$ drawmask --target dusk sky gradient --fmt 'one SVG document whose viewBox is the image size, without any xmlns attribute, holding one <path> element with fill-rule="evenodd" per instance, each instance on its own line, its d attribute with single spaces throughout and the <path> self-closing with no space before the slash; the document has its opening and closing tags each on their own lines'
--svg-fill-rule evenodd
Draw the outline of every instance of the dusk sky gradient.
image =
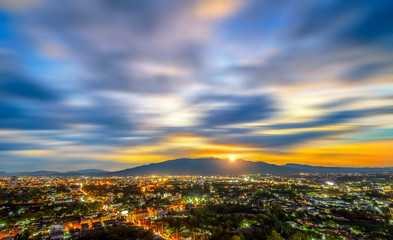
<svg viewBox="0 0 393 240">
<path fill-rule="evenodd" d="M 182 157 L 202 157 L 235 158 L 277 164 L 295 163 L 326 166 L 393 166 L 393 1 L 310 0 L 296 1 L 202 0 L 198 1 L 180 0 L 141 1 L 119 0 L 0 0 L 0 171 L 69 170 L 92 168 L 115 170 Z"/>
</svg>

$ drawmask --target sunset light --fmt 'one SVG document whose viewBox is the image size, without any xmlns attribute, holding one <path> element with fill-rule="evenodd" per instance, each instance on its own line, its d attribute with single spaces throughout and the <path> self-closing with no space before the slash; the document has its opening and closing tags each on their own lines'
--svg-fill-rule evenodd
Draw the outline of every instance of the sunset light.
<svg viewBox="0 0 393 240">
<path fill-rule="evenodd" d="M 390 151 L 393 147 L 392 104 L 393 89 L 392 76 L 392 35 L 390 20 L 383 17 L 391 15 L 384 3 L 347 1 L 307 2 L 302 6 L 286 2 L 247 0 L 205 0 L 172 2 L 118 1 L 111 3 L 70 0 L 60 6 L 48 0 L 33 1 L 1 0 L 0 4 L 1 34 L 0 64 L 0 170 L 7 172 L 50 170 L 98 169 L 117 170 L 179 158 L 215 157 L 235 161 L 235 157 L 251 161 L 262 161 L 273 164 L 298 163 L 318 166 L 377 167 L 392 166 L 393 159 Z"/>
</svg>

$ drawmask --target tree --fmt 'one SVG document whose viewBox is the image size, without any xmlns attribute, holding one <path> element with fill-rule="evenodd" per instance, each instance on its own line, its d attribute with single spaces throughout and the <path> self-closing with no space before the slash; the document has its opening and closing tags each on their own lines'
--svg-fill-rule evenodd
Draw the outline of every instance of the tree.
<svg viewBox="0 0 393 240">
<path fill-rule="evenodd" d="M 292 234 L 289 238 L 289 240 L 306 240 L 308 239 L 306 234 L 299 231 L 295 231 L 294 234 Z"/>
<path fill-rule="evenodd" d="M 30 235 L 29 231 L 25 230 L 27 231 L 22 232 L 18 234 L 14 237 L 14 240 L 28 240 Z"/>
<path fill-rule="evenodd" d="M 229 234 L 225 234 L 224 236 L 219 239 L 222 240 L 231 240 L 232 239 L 230 235 Z"/>
<path fill-rule="evenodd" d="M 275 203 L 271 206 L 271 210 L 276 213 L 280 212 L 282 208 L 282 207 L 279 203 Z"/>
<path fill-rule="evenodd" d="M 331 226 L 332 227 L 336 225 L 336 223 L 334 221 L 330 220 L 326 221 L 324 224 L 327 226 Z"/>
<path fill-rule="evenodd" d="M 285 240 L 279 233 L 274 230 L 273 230 L 271 234 L 267 237 L 267 240 Z"/>
<path fill-rule="evenodd" d="M 231 239 L 232 240 L 241 240 L 241 237 L 237 235 L 233 235 Z"/>
</svg>

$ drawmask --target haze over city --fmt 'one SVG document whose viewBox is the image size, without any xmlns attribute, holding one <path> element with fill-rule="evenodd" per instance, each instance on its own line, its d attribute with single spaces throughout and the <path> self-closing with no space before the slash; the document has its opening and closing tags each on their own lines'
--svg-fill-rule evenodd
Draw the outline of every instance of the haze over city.
<svg viewBox="0 0 393 240">
<path fill-rule="evenodd" d="M 164 1 L 89 1 L 1 0 L 0 5 L 0 171 L 11 172 L 45 170 L 65 171 L 94 168 L 112 171 L 179 158 L 203 158 L 210 157 L 235 160 L 261 161 L 278 165 L 292 163 L 319 166 L 372 167 L 393 167 L 393 32 L 392 1 L 242 1 L 238 0 Z"/>
</svg>

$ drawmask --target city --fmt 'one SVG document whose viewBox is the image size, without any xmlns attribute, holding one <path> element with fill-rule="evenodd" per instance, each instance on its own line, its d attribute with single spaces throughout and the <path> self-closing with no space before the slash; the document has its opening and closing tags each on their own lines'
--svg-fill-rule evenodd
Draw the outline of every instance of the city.
<svg viewBox="0 0 393 240">
<path fill-rule="evenodd" d="M 118 234 L 119 239 L 128 239 L 123 236 L 134 236 L 129 239 L 314 239 L 391 239 L 393 235 L 393 175 L 389 173 L 334 173 L 330 174 L 301 174 L 293 176 L 245 175 L 236 177 L 222 176 L 166 176 L 132 177 L 6 177 L 0 178 L 0 239 L 102 239 L 109 234 Z"/>
<path fill-rule="evenodd" d="M 0 240 L 393 240 L 393 0 L 81 0 L 0 0 Z"/>
</svg>

